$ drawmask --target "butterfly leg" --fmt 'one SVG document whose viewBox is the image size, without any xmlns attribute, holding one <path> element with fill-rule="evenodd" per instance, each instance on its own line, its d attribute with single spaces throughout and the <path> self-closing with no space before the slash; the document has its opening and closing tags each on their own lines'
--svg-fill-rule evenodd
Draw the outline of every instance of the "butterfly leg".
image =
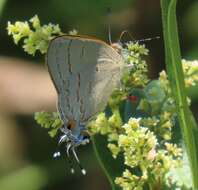
<svg viewBox="0 0 198 190">
<path fill-rule="evenodd" d="M 67 142 L 68 141 L 68 137 L 67 134 L 65 134 L 61 136 L 59 140 L 58 145 L 59 147 L 63 142 Z M 53 155 L 54 158 L 60 157 L 61 154 L 59 150 L 57 150 Z"/>
<path fill-rule="evenodd" d="M 59 145 L 64 142 L 67 142 L 68 141 L 68 137 L 67 134 L 65 134 L 61 136 L 59 140 L 58 145 Z"/>
<path fill-rule="evenodd" d="M 67 135 L 62 135 L 59 140 L 58 145 L 58 147 L 61 145 L 61 143 L 67 140 Z M 62 156 L 61 155 L 60 150 L 59 152 L 59 148 L 56 149 L 58 150 L 53 154 L 54 159 L 55 158 Z"/>
</svg>

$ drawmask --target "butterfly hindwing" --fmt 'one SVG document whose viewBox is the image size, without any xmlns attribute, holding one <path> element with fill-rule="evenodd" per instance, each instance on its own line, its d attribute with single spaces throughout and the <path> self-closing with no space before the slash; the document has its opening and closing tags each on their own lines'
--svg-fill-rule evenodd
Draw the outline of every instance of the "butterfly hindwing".
<svg viewBox="0 0 198 190">
<path fill-rule="evenodd" d="M 104 108 L 112 92 L 119 83 L 122 72 L 124 68 L 124 62 L 122 57 L 110 46 L 103 41 L 77 36 L 68 36 L 66 35 L 58 37 L 51 41 L 47 54 L 47 63 L 50 74 L 58 94 L 58 106 L 65 118 L 71 118 L 79 122 L 85 122 L 92 116 Z"/>
</svg>

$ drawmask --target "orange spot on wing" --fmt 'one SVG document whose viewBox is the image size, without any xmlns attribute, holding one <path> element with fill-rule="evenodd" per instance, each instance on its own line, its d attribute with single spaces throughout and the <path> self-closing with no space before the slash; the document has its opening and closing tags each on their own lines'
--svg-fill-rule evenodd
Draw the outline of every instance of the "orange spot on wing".
<svg viewBox="0 0 198 190">
<path fill-rule="evenodd" d="M 70 128 L 70 130 L 75 128 L 76 126 L 76 122 L 73 120 L 69 120 L 67 127 L 69 130 Z"/>
</svg>

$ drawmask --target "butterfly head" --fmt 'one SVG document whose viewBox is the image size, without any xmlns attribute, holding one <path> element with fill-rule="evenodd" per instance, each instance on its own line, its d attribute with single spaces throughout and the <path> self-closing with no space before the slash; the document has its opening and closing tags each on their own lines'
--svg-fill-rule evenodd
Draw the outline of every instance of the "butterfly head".
<svg viewBox="0 0 198 190">
<path fill-rule="evenodd" d="M 113 43 L 112 42 L 111 47 L 113 47 L 120 55 L 123 47 L 123 44 L 119 41 L 117 43 Z"/>
</svg>

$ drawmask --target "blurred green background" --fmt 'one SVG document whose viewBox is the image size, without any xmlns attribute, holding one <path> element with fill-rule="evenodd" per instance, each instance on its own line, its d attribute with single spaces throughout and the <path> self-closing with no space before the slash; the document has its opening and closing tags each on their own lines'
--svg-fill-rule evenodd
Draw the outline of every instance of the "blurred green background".
<svg viewBox="0 0 198 190">
<path fill-rule="evenodd" d="M 82 163 L 87 170 L 87 176 L 82 176 L 78 170 L 75 175 L 70 175 L 68 164 L 65 157 L 55 161 L 52 156 L 56 148 L 57 139 L 51 139 L 48 135 L 45 130 L 40 128 L 34 121 L 33 114 L 36 111 L 55 111 L 56 98 L 56 94 L 50 80 L 44 63 L 45 59 L 42 55 L 38 54 L 34 57 L 27 55 L 20 46 L 16 46 L 11 38 L 7 35 L 6 26 L 8 21 L 14 22 L 19 20 L 24 21 L 29 19 L 37 14 L 43 24 L 52 23 L 58 23 L 64 32 L 74 29 L 78 30 L 80 34 L 84 34 L 96 37 L 108 42 L 107 23 L 111 22 L 112 36 L 113 41 L 117 41 L 122 30 L 129 30 L 135 40 L 151 37 L 160 36 L 160 39 L 146 42 L 146 47 L 151 51 L 147 59 L 151 79 L 157 78 L 159 73 L 164 67 L 164 56 L 160 4 L 159 0 L 141 0 L 137 1 L 127 0 L 118 1 L 112 0 L 105 1 L 105 0 L 42 0 L 22 0 L 18 1 L 10 0 L 0 0 L 0 190 L 57 190 L 70 189 L 93 190 L 110 189 L 107 180 L 101 170 L 93 152 L 91 145 L 80 147 L 78 153 Z M 178 2 L 178 19 L 180 39 L 182 54 L 183 58 L 191 60 L 198 59 L 198 1 L 194 0 L 183 0 Z M 197 116 L 198 87 L 194 87 L 188 92 L 193 101 L 192 108 Z M 109 6 L 112 10 L 111 15 L 107 16 L 107 9 Z M 125 36 L 123 41 L 132 40 Z"/>
</svg>

